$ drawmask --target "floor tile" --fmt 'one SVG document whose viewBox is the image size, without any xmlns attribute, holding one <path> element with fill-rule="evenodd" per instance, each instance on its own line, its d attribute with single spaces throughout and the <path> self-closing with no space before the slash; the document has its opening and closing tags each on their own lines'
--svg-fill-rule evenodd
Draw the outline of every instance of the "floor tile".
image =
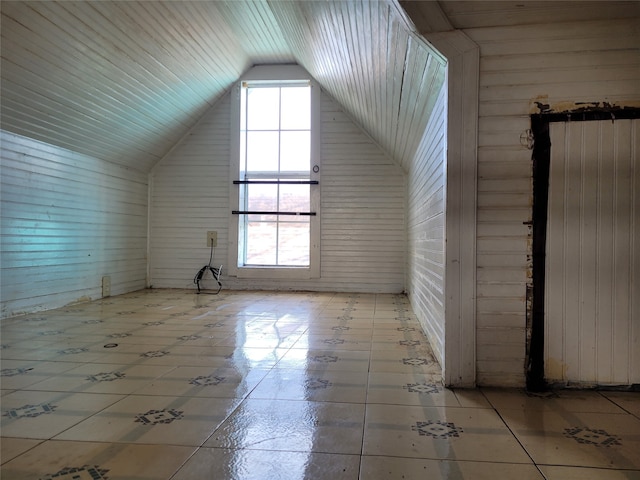
<svg viewBox="0 0 640 480">
<path fill-rule="evenodd" d="M 282 451 L 294 451 L 351 454 L 360 454 L 362 446 L 362 425 L 364 417 L 364 405 L 360 404 L 274 400 L 247 399 L 243 403 L 206 443 L 205 447 L 212 447 L 236 449 L 260 449 Z"/>
<path fill-rule="evenodd" d="M 133 393 L 175 367 L 170 366 L 128 365 L 88 363 L 32 385 L 24 389 L 31 390 L 67 392 L 126 394 Z"/>
<path fill-rule="evenodd" d="M 367 404 L 363 451 L 365 455 L 482 461 L 514 463 L 531 463 L 530 459 L 500 418 L 494 411 L 486 409 L 403 406 Z"/>
<path fill-rule="evenodd" d="M 541 394 L 531 393 L 520 390 L 481 389 L 485 396 L 498 411 L 505 409 L 525 409 L 529 411 L 542 411 L 592 412 L 603 413 L 626 413 L 620 407 L 596 391 L 576 391 L 569 390 L 546 392 Z"/>
<path fill-rule="evenodd" d="M 22 390 L 2 397 L 2 415 L 0 424 L 3 436 L 25 438 L 48 439 L 91 416 L 123 398 L 121 395 L 92 394 L 79 393 L 28 391 Z"/>
<path fill-rule="evenodd" d="M 571 467 L 559 466 L 554 466 L 540 465 L 540 469 L 547 480 L 640 480 L 640 470 L 619 470 L 592 468 Z"/>
<path fill-rule="evenodd" d="M 371 348 L 371 340 L 369 335 L 355 335 L 357 334 L 346 335 L 339 332 L 335 332 L 332 334 L 325 334 L 309 335 L 305 334 L 295 343 L 295 348 L 323 349 L 344 350 L 359 350 L 368 352 Z"/>
<path fill-rule="evenodd" d="M 217 367 L 177 367 L 165 375 L 150 382 L 135 392 L 139 395 L 154 395 L 200 397 L 225 398 L 245 398 L 267 374 L 270 370 L 252 369 L 239 370 L 234 368 Z"/>
<path fill-rule="evenodd" d="M 277 364 L 275 368 L 294 369 L 302 369 L 307 371 L 316 370 L 328 371 L 330 370 L 347 372 L 352 371 L 366 372 L 369 368 L 369 351 L 352 351 L 346 350 L 338 351 L 331 349 L 310 350 L 305 348 L 292 348 L 287 352 Z"/>
<path fill-rule="evenodd" d="M 3 389 L 17 389 L 24 388 L 61 373 L 72 369 L 82 365 L 82 363 L 68 362 L 51 362 L 39 361 L 17 360 L 3 360 L 0 376 L 0 384 Z"/>
<path fill-rule="evenodd" d="M 360 455 L 346 455 L 304 452 L 253 450 L 230 450 L 215 448 L 201 448 L 171 480 L 189 480 L 206 478 L 230 480 L 254 480 L 277 479 L 316 480 L 358 480 Z"/>
<path fill-rule="evenodd" d="M 432 354 L 425 352 L 402 351 L 372 350 L 371 357 L 370 372 L 376 372 L 422 374 L 435 374 L 440 373 L 441 369 Z"/>
<path fill-rule="evenodd" d="M 502 410 L 501 416 L 537 464 L 601 467 L 623 469 L 640 469 L 640 420 L 628 414 L 614 414 L 571 412 L 564 409 L 552 410 Z"/>
<path fill-rule="evenodd" d="M 640 418 L 640 392 L 628 392 L 602 391 L 600 394 L 621 408 L 638 418 Z"/>
<path fill-rule="evenodd" d="M 239 400 L 234 399 L 149 396 L 131 395 L 54 438 L 60 440 L 89 441 L 126 443 L 200 446 L 228 416 L 238 406 Z"/>
<path fill-rule="evenodd" d="M 370 456 L 363 456 L 359 478 L 369 480 L 426 480 L 486 480 L 507 479 L 530 480 L 545 480 L 534 465 L 502 463 L 459 461 L 435 460 Z"/>
<path fill-rule="evenodd" d="M 2 466 L 2 478 L 26 480 L 69 480 L 74 479 L 109 480 L 124 479 L 147 480 L 168 480 L 187 460 L 194 453 L 195 447 L 156 445 L 111 444 L 87 442 L 47 441 Z"/>
<path fill-rule="evenodd" d="M 367 395 L 367 402 L 375 404 L 406 405 L 439 406 L 446 406 L 459 407 L 460 403 L 453 391 L 446 389 L 442 386 L 440 374 L 370 372 Z"/>
<path fill-rule="evenodd" d="M 3 437 L 0 442 L 0 459 L 3 464 L 24 453 L 41 443 L 44 440 L 6 437 Z"/>
<path fill-rule="evenodd" d="M 260 383 L 251 394 L 249 398 L 292 400 L 303 400 L 321 402 L 359 403 L 364 404 L 367 398 L 367 372 L 314 371 L 310 372 L 302 370 L 273 369 Z"/>
</svg>

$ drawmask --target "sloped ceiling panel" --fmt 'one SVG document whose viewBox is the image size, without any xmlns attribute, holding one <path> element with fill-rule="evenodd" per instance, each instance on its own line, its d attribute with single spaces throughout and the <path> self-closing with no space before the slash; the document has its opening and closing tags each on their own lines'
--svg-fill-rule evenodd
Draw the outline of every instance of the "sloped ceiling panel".
<svg viewBox="0 0 640 480">
<path fill-rule="evenodd" d="M 281 29 L 295 57 L 379 144 L 386 151 L 404 166 L 408 165 L 420 142 L 436 98 L 443 82 L 446 64 L 443 58 L 423 40 L 412 33 L 399 8 L 391 1 L 286 2 L 274 0 L 269 3 Z"/>
<path fill-rule="evenodd" d="M 294 61 L 266 2 L 22 2 L 2 2 L 2 128 L 39 140 L 147 172 L 181 137 L 206 110 L 210 108 L 239 76 L 254 63 L 285 63 Z"/>
<path fill-rule="evenodd" d="M 444 75 L 444 61 L 424 41 L 411 32 L 399 6 L 392 0 L 368 1 L 253 1 L 120 1 L 2 2 L 2 129 L 143 171 L 148 171 L 222 95 L 241 74 L 254 64 L 298 63 L 305 67 L 362 127 L 394 158 L 404 164 L 416 150 Z"/>
</svg>

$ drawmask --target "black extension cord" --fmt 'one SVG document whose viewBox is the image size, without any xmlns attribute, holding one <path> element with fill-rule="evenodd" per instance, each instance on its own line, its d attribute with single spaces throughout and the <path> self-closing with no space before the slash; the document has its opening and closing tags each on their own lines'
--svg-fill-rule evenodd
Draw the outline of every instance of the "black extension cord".
<svg viewBox="0 0 640 480">
<path fill-rule="evenodd" d="M 198 292 L 196 293 L 200 294 L 201 290 L 200 283 L 204 276 L 207 271 L 210 271 L 218 284 L 218 290 L 213 294 L 217 294 L 221 291 L 222 285 L 220 281 L 223 266 L 222 265 L 218 268 L 212 266 L 212 264 L 214 248 L 212 243 L 210 256 L 209 263 L 200 269 L 197 273 L 194 278 L 194 282 L 197 286 Z"/>
</svg>

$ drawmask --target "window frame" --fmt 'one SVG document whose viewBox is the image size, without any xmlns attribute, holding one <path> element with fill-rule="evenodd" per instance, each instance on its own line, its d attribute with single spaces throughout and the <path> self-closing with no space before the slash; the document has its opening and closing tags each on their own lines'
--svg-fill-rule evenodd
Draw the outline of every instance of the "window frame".
<svg viewBox="0 0 640 480">
<path fill-rule="evenodd" d="M 320 87 L 304 69 L 297 65 L 281 65 L 277 66 L 254 66 L 236 82 L 231 91 L 230 157 L 230 193 L 229 198 L 232 211 L 240 206 L 240 185 L 233 185 L 233 180 L 240 180 L 240 125 L 241 89 L 244 82 L 256 83 L 263 82 L 286 86 L 287 82 L 308 81 L 311 88 L 310 96 L 311 106 L 310 173 L 310 180 L 319 182 L 321 173 L 320 130 L 321 119 L 320 104 Z M 239 236 L 240 215 L 230 214 L 229 227 L 228 272 L 232 277 L 256 279 L 307 279 L 320 277 L 320 185 L 310 185 L 310 211 L 317 213 L 310 217 L 309 266 L 239 266 L 240 253 L 239 249 L 241 244 Z"/>
</svg>

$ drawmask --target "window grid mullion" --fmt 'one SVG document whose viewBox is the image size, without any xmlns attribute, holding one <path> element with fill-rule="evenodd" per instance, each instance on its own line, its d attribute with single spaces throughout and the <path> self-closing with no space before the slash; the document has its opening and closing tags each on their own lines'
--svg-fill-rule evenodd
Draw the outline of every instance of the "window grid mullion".
<svg viewBox="0 0 640 480">
<path fill-rule="evenodd" d="M 278 179 L 280 179 L 281 169 L 281 154 L 282 148 L 281 144 L 282 126 L 282 87 L 278 89 L 278 98 Z M 280 216 L 276 215 L 276 265 L 280 266 L 279 256 L 280 248 Z M 280 183 L 277 186 L 277 211 L 280 211 L 281 204 L 280 203 Z"/>
</svg>

